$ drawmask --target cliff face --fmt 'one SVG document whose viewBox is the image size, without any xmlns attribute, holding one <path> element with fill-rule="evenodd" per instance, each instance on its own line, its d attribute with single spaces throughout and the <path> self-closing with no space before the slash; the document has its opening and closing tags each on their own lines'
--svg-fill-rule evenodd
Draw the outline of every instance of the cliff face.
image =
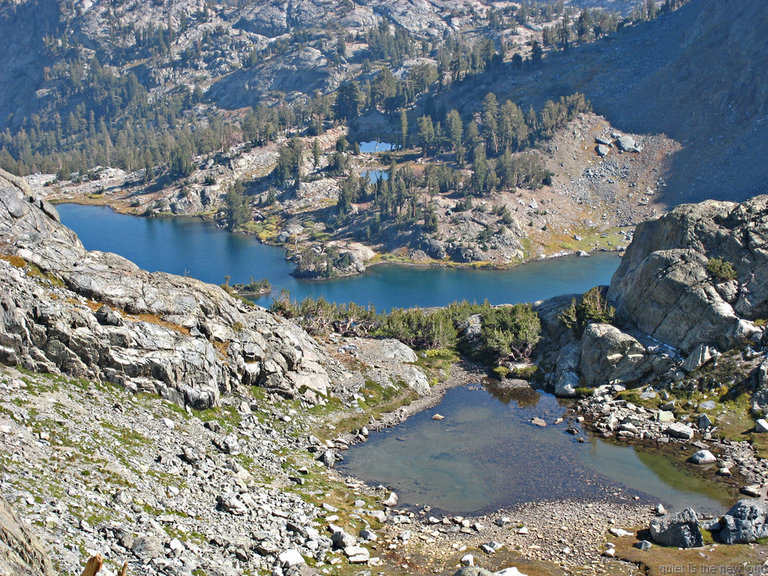
<svg viewBox="0 0 768 576">
<path fill-rule="evenodd" d="M 768 311 L 768 196 L 760 196 L 739 204 L 709 201 L 700 204 L 680 206 L 661 218 L 638 226 L 635 237 L 612 280 L 608 296 L 616 305 L 619 315 L 653 337 L 685 352 L 690 352 L 699 344 L 715 345 L 725 350 L 756 331 L 750 320 L 765 318 Z M 733 271 L 716 270 L 715 263 L 721 261 Z"/>
<path fill-rule="evenodd" d="M 74 233 L 59 223 L 55 209 L 43 201 L 32 198 L 23 184 L 9 175 L 0 177 L 0 282 L 6 288 L 0 296 L 0 359 L 7 364 L 21 364 L 28 369 L 117 382 L 131 389 L 155 392 L 175 402 L 201 408 L 215 405 L 220 395 L 242 387 L 258 385 L 290 397 L 299 396 L 311 402 L 319 402 L 332 391 L 334 375 L 341 378 L 342 370 L 303 330 L 261 308 L 236 300 L 217 287 L 193 279 L 143 271 L 118 255 L 86 251 Z"/>
<path fill-rule="evenodd" d="M 571 301 L 570 297 L 549 300 L 538 306 L 546 341 L 539 359 L 549 385 L 558 395 L 573 395 L 579 385 L 596 386 L 610 382 L 633 386 L 654 381 L 663 385 L 678 381 L 722 352 L 741 345 L 755 345 L 765 341 L 760 323 L 768 314 L 768 196 L 758 196 L 740 204 L 713 201 L 679 206 L 661 218 L 639 225 L 607 292 L 607 299 L 616 309 L 615 326 L 599 323 L 589 324 L 579 336 L 566 329 L 558 316 Z M 765 377 L 757 385 L 763 388 Z"/>
</svg>

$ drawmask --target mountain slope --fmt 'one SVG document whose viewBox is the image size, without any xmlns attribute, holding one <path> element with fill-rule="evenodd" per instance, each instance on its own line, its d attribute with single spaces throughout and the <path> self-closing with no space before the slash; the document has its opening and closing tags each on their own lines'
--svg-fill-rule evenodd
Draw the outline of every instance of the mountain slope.
<svg viewBox="0 0 768 576">
<path fill-rule="evenodd" d="M 765 168 L 762 159 L 768 151 L 768 125 L 764 121 L 768 111 L 768 70 L 765 66 L 768 41 L 761 31 L 768 27 L 768 13 L 763 2 L 752 0 L 737 3 L 712 0 L 693 0 L 678 10 L 653 21 L 626 28 L 608 38 L 546 57 L 541 67 L 523 73 L 508 68 L 505 73 L 458 89 L 445 97 L 444 101 L 481 101 L 476 92 L 494 91 L 499 98 L 509 98 L 537 108 L 547 99 L 580 91 L 591 101 L 594 110 L 619 129 L 638 134 L 664 134 L 682 144 L 682 150 L 673 157 L 671 168 L 665 176 L 666 186 L 662 198 L 670 205 L 706 199 L 742 200 L 765 189 Z"/>
</svg>

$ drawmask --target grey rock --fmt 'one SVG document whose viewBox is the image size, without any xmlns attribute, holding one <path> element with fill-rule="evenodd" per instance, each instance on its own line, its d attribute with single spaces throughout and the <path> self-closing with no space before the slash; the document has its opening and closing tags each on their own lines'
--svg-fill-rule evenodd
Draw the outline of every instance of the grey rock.
<svg viewBox="0 0 768 576">
<path fill-rule="evenodd" d="M 714 410 L 716 407 L 716 402 L 712 400 L 706 400 L 708 401 L 701 402 L 698 407 L 701 410 Z"/>
<path fill-rule="evenodd" d="M 624 135 L 618 138 L 616 142 L 619 149 L 625 152 L 639 152 L 640 150 L 632 136 Z"/>
<path fill-rule="evenodd" d="M 696 347 L 686 358 L 682 365 L 683 370 L 690 373 L 704 365 L 714 357 L 713 350 L 710 346 L 700 343 Z"/>
<path fill-rule="evenodd" d="M 648 354 L 645 347 L 637 339 L 609 324 L 591 323 L 584 330 L 581 341 L 581 354 L 579 370 L 585 382 L 591 386 L 612 382 L 627 386 L 640 381 L 653 374 L 666 372 L 669 366 L 659 364 L 654 354 Z"/>
<path fill-rule="evenodd" d="M 299 551 L 295 548 L 291 548 L 284 551 L 279 554 L 278 559 L 279 563 L 283 566 L 287 568 L 301 564 L 305 564 L 305 560 Z"/>
<path fill-rule="evenodd" d="M 334 525 L 329 525 L 329 529 L 332 534 L 331 538 L 334 548 L 339 549 L 345 549 L 356 545 L 357 539 L 352 535 L 348 533 L 341 527 Z"/>
<path fill-rule="evenodd" d="M 370 559 L 370 552 L 367 548 L 360 546 L 351 546 L 344 548 L 344 554 L 348 559 L 350 563 L 367 563 Z"/>
<path fill-rule="evenodd" d="M 711 464 L 717 461 L 715 457 L 709 450 L 699 450 L 692 455 L 689 460 L 693 463 L 700 465 Z"/>
<path fill-rule="evenodd" d="M 750 543 L 768 536 L 768 506 L 765 502 L 752 500 L 740 500 L 730 508 L 720 520 L 718 525 L 712 527 L 716 540 L 725 544 L 737 544 Z"/>
<path fill-rule="evenodd" d="M 115 254 L 86 251 L 73 232 L 60 224 L 43 202 L 27 202 L 24 190 L 8 184 L 0 185 L 0 237 L 4 242 L 13 237 L 13 252 L 63 283 L 56 298 L 37 299 L 45 292 L 34 279 L 9 266 L 0 267 L 0 283 L 7 288 L 3 295 L 4 312 L 0 316 L 0 333 L 15 335 L 12 341 L 0 343 L 13 351 L 20 364 L 34 370 L 44 362 L 50 370 L 117 383 L 130 389 L 157 394 L 176 403 L 203 409 L 217 404 L 222 395 L 247 386 L 259 385 L 308 400 L 318 400 L 330 392 L 331 380 L 328 369 L 344 372 L 304 331 L 262 309 L 246 306 L 219 288 L 193 279 L 159 273 L 149 274 Z M 87 299 L 105 304 L 93 314 L 78 303 Z M 0 184 L 9 180 L 0 176 Z"/>
<path fill-rule="evenodd" d="M 639 549 L 643 551 L 647 551 L 651 549 L 652 547 L 652 543 L 647 540 L 643 540 L 634 544 L 634 547 Z"/>
<path fill-rule="evenodd" d="M 326 467 L 330 468 L 334 467 L 337 459 L 336 454 L 333 450 L 325 450 L 320 453 L 317 460 L 323 463 Z"/>
<path fill-rule="evenodd" d="M 763 496 L 764 492 L 759 486 L 755 485 L 745 485 L 740 488 L 740 493 L 753 498 L 759 498 Z"/>
<path fill-rule="evenodd" d="M 711 418 L 706 414 L 701 414 L 697 420 L 697 424 L 700 430 L 705 430 L 713 425 Z"/>
<path fill-rule="evenodd" d="M 687 508 L 678 513 L 657 518 L 651 521 L 650 526 L 650 531 L 653 541 L 661 545 L 682 548 L 699 547 L 703 545 L 703 540 L 697 515 L 695 511 L 691 508 Z"/>
<path fill-rule="evenodd" d="M 750 322 L 768 303 L 768 252 L 754 253 L 750 246 L 764 243 L 768 237 L 768 197 L 759 196 L 740 204 L 708 201 L 699 204 L 678 206 L 661 218 L 639 225 L 611 284 L 607 298 L 616 306 L 617 314 L 653 337 L 690 355 L 702 344 L 724 350 L 746 341 L 761 331 Z M 734 264 L 741 292 L 734 302 L 725 301 L 715 286 L 720 282 L 707 271 L 708 259 L 715 256 Z M 737 239 L 750 237 L 746 244 Z"/>
<path fill-rule="evenodd" d="M 603 157 L 607 156 L 610 152 L 610 148 L 606 145 L 598 144 L 596 147 L 596 151 L 598 155 L 598 156 Z"/>
<path fill-rule="evenodd" d="M 665 430 L 665 434 L 671 437 L 681 439 L 688 440 L 692 439 L 694 435 L 694 431 L 691 427 L 679 422 L 676 422 L 669 425 Z"/>
<path fill-rule="evenodd" d="M 493 576 L 493 573 L 486 569 L 476 566 L 472 565 L 468 565 L 461 568 L 455 572 L 453 576 Z M 462 564 L 463 562 L 464 558 L 462 558 Z M 473 557 L 471 561 L 474 561 Z"/>
<path fill-rule="evenodd" d="M 760 433 L 764 433 L 768 432 L 768 421 L 762 418 L 759 419 L 755 421 L 755 432 Z"/>
<path fill-rule="evenodd" d="M 164 556 L 164 548 L 161 541 L 151 536 L 140 536 L 135 540 L 131 549 L 135 556 L 144 563 L 147 563 L 157 558 Z"/>
</svg>

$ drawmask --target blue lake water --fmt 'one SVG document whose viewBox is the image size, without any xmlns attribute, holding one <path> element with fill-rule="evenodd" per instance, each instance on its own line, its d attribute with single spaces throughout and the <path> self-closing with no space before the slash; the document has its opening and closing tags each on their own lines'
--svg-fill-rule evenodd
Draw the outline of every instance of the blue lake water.
<svg viewBox="0 0 768 576">
<path fill-rule="evenodd" d="M 212 224 L 195 219 L 173 218 L 145 218 L 121 215 L 105 207 L 64 204 L 57 207 L 63 223 L 75 231 L 87 249 L 113 252 L 126 257 L 147 270 L 189 275 L 204 281 L 219 284 L 230 274 L 230 283 L 267 278 L 273 286 L 273 295 L 277 296 L 282 289 L 289 290 L 292 298 L 321 297 L 339 303 L 352 301 L 362 305 L 372 304 L 379 310 L 388 310 L 394 307 L 439 306 L 463 299 L 480 302 L 486 299 L 493 304 L 534 301 L 566 293 L 581 293 L 596 285 L 608 283 L 620 260 L 615 253 L 596 254 L 587 258 L 570 257 L 531 263 L 503 271 L 384 265 L 371 267 L 364 275 L 317 282 L 296 279 L 289 275 L 295 265 L 284 259 L 284 251 L 280 248 L 264 245 L 252 237 L 231 233 Z M 262 297 L 257 303 L 269 305 L 272 297 Z"/>
</svg>

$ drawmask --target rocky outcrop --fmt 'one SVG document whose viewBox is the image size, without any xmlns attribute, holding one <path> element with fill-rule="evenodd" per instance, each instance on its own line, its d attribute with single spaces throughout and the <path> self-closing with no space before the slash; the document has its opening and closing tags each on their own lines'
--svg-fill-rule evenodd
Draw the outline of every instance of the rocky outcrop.
<svg viewBox="0 0 768 576">
<path fill-rule="evenodd" d="M 721 518 L 718 524 L 711 528 L 717 540 L 725 544 L 736 544 L 751 543 L 768 536 L 768 506 L 765 502 L 753 500 L 740 500 Z"/>
<path fill-rule="evenodd" d="M 600 386 L 609 382 L 633 387 L 660 378 L 665 382 L 677 381 L 719 356 L 720 352 L 745 343 L 758 343 L 763 336 L 763 330 L 752 322 L 768 316 L 768 196 L 759 196 L 741 204 L 711 201 L 677 207 L 661 218 L 640 225 L 608 289 L 607 300 L 616 307 L 616 326 L 602 323 L 588 323 L 579 338 L 560 321 L 561 312 L 570 304 L 570 296 L 552 299 L 535 306 L 541 318 L 544 345 L 540 346 L 539 363 L 546 373 L 546 383 L 557 395 L 572 396 L 578 386 Z M 768 394 L 759 371 L 755 412 L 761 412 Z"/>
<path fill-rule="evenodd" d="M 19 363 L 31 369 L 115 382 L 132 389 L 154 392 L 177 403 L 203 408 L 216 404 L 220 395 L 241 387 L 258 385 L 288 396 L 298 396 L 315 403 L 331 393 L 333 373 L 339 374 L 342 370 L 304 331 L 264 310 L 235 299 L 221 289 L 190 278 L 143 271 L 130 262 L 114 254 L 86 251 L 73 232 L 59 223 L 54 208 L 28 195 L 27 191 L 0 175 L 0 252 L 6 255 L 0 263 L 0 281 L 6 289 L 0 296 L 0 356 L 6 364 Z"/>
<path fill-rule="evenodd" d="M 13 510 L 8 504 L 4 498 L 0 497 L 0 573 L 4 576 L 54 576 L 54 572 L 51 562 L 39 541 L 24 524 L 20 522 Z"/>
<path fill-rule="evenodd" d="M 589 386 L 596 386 L 610 381 L 627 386 L 639 382 L 652 375 L 662 374 L 674 366 L 672 359 L 667 356 L 650 351 L 632 336 L 609 324 L 593 323 L 586 326 L 581 339 L 581 352 L 579 368 L 585 383 Z"/>
<path fill-rule="evenodd" d="M 677 207 L 663 217 L 640 225 L 611 283 L 608 298 L 614 303 L 620 316 L 651 336 L 689 354 L 700 344 L 714 345 L 723 350 L 760 333 L 750 321 L 765 316 L 768 310 L 768 196 L 760 196 L 739 204 L 712 201 Z M 707 266 L 713 258 L 731 264 L 735 279 L 712 272 Z"/>
<path fill-rule="evenodd" d="M 703 545 L 703 538 L 700 530 L 699 521 L 696 513 L 692 508 L 687 508 L 676 514 L 670 514 L 653 520 L 650 525 L 650 530 L 652 538 L 656 543 L 666 546 L 681 548 L 686 548 L 699 547 Z"/>
<path fill-rule="evenodd" d="M 542 369 L 547 387 L 555 394 L 562 397 L 574 397 L 578 387 L 596 387 L 611 383 L 626 386 L 637 385 L 648 379 L 666 374 L 675 369 L 677 362 L 664 347 L 643 338 L 638 334 L 632 335 L 612 325 L 604 323 L 588 323 L 580 337 L 562 322 L 560 315 L 576 296 L 562 296 L 538 303 L 535 308 L 542 322 L 542 343 L 539 347 L 537 362 Z"/>
</svg>

